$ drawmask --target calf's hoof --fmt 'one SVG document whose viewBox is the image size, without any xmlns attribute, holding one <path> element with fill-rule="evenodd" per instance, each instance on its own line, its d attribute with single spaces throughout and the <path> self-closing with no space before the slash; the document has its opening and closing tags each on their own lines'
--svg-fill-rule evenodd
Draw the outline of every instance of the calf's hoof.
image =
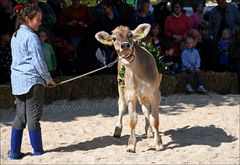
<svg viewBox="0 0 240 165">
<path fill-rule="evenodd" d="M 127 152 L 133 153 L 137 152 L 135 150 L 135 146 L 133 145 L 128 145 L 127 148 Z"/>
<path fill-rule="evenodd" d="M 148 133 L 147 131 L 147 138 L 150 139 L 148 138 L 153 138 L 154 137 L 154 133 L 149 131 Z"/>
<path fill-rule="evenodd" d="M 163 151 L 165 149 L 163 145 L 158 146 L 156 147 L 156 151 Z"/>
<path fill-rule="evenodd" d="M 121 128 L 117 126 L 116 125 L 113 136 L 119 138 L 121 137 L 122 128 Z"/>
</svg>

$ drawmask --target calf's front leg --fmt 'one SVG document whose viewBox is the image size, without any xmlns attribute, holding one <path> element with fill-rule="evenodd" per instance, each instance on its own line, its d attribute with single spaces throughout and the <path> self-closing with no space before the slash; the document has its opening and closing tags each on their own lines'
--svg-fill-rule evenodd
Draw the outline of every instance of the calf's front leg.
<svg viewBox="0 0 240 165">
<path fill-rule="evenodd" d="M 121 137 L 122 127 L 123 129 L 122 124 L 122 119 L 126 109 L 126 104 L 124 98 L 124 87 L 123 89 L 120 85 L 118 88 L 119 93 L 118 108 L 119 113 L 118 118 L 118 120 L 116 124 L 113 136 L 119 138 Z"/>
<path fill-rule="evenodd" d="M 118 105 L 119 108 L 118 109 L 119 112 L 117 124 L 116 124 L 113 136 L 116 137 L 120 138 L 121 137 L 122 127 L 122 120 L 124 113 L 126 109 L 126 105 L 124 101 L 120 99 L 119 98 Z"/>
<path fill-rule="evenodd" d="M 137 119 L 136 106 L 136 102 L 134 99 L 133 101 L 129 101 L 128 105 L 129 113 L 129 117 L 131 132 L 131 134 L 128 140 L 127 152 L 131 152 L 135 153 L 136 149 L 136 144 L 137 140 L 136 142 L 135 128 L 137 124 Z"/>
</svg>

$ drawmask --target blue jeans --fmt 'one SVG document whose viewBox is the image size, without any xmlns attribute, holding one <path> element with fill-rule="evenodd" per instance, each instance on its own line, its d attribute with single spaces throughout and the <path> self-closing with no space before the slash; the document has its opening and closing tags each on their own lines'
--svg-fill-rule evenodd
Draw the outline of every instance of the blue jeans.
<svg viewBox="0 0 240 165">
<path fill-rule="evenodd" d="M 188 69 L 187 71 L 186 69 L 187 76 L 186 80 L 186 84 L 191 84 L 191 86 L 193 82 L 193 78 L 196 77 L 198 86 L 202 85 L 202 79 L 201 72 L 199 71 L 193 71 Z"/>
</svg>

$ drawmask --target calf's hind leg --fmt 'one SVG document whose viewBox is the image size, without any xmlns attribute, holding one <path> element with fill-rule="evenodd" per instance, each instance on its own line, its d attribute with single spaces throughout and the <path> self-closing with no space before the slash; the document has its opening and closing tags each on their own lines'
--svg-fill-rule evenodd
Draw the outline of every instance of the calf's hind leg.
<svg viewBox="0 0 240 165">
<path fill-rule="evenodd" d="M 159 114 L 158 107 L 160 103 L 160 98 L 161 96 L 157 94 L 157 97 L 156 98 L 152 100 L 151 107 L 152 112 L 151 115 L 151 124 L 153 128 L 154 132 L 154 142 L 156 147 L 156 151 L 160 151 L 164 149 L 163 145 L 162 144 L 162 140 L 160 135 L 159 134 Z"/>
<path fill-rule="evenodd" d="M 143 113 L 144 113 L 145 119 L 145 130 L 147 138 L 152 138 L 153 136 L 152 126 L 151 128 L 149 117 L 150 119 L 149 110 L 149 104 L 145 104 L 145 103 L 141 105 Z"/>
</svg>

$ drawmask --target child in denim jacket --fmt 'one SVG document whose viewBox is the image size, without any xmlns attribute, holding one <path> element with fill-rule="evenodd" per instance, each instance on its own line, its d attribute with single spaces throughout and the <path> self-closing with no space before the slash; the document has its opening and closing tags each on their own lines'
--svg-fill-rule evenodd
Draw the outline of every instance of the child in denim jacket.
<svg viewBox="0 0 240 165">
<path fill-rule="evenodd" d="M 201 77 L 200 66 L 200 56 L 197 50 L 193 47 L 194 41 L 195 40 L 191 37 L 189 35 L 186 39 L 185 44 L 186 47 L 182 53 L 182 69 L 187 73 L 186 86 L 186 91 L 189 93 L 193 93 L 194 91 L 192 88 L 192 81 L 193 77 L 196 77 L 197 79 L 198 87 L 197 91 L 201 93 L 207 93 L 207 91 L 204 87 L 202 83 Z"/>
</svg>

